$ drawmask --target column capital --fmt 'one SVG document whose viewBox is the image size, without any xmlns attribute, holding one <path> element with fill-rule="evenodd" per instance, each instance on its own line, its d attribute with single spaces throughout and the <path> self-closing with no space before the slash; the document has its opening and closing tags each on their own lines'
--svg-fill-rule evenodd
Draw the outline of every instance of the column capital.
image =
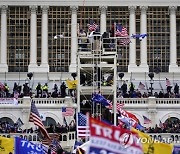
<svg viewBox="0 0 180 154">
<path fill-rule="evenodd" d="M 49 6 L 47 5 L 42 5 L 41 8 L 43 13 L 47 13 L 49 8 Z"/>
<path fill-rule="evenodd" d="M 79 6 L 70 6 L 70 8 L 72 13 L 77 13 L 78 7 Z"/>
<path fill-rule="evenodd" d="M 169 6 L 169 12 L 171 13 L 175 13 L 176 12 L 177 6 Z"/>
<path fill-rule="evenodd" d="M 146 13 L 146 12 L 148 8 L 148 6 L 140 6 L 141 11 L 142 13 Z"/>
<path fill-rule="evenodd" d="M 32 5 L 28 8 L 30 8 L 31 13 L 36 13 L 37 9 L 37 6 L 36 5 Z"/>
<path fill-rule="evenodd" d="M 99 6 L 99 9 L 101 13 L 106 14 L 107 6 Z"/>
<path fill-rule="evenodd" d="M 136 6 L 130 6 L 128 7 L 130 12 L 132 13 L 135 12 L 136 8 Z"/>
<path fill-rule="evenodd" d="M 0 5 L 1 10 L 1 13 L 7 13 L 8 7 L 7 5 L 3 5 L 1 7 Z"/>
</svg>

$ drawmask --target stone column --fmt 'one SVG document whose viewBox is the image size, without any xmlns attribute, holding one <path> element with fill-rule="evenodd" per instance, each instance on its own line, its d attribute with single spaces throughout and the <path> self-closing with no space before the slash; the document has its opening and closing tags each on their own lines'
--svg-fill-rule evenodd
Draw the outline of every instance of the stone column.
<svg viewBox="0 0 180 154">
<path fill-rule="evenodd" d="M 101 13 L 100 22 L 100 31 L 102 35 L 105 31 L 106 33 L 106 14 L 107 6 L 100 6 L 99 8 Z"/>
<path fill-rule="evenodd" d="M 169 7 L 170 17 L 170 59 L 169 72 L 176 72 L 180 69 L 178 69 L 177 60 L 177 47 L 176 32 L 176 11 L 177 7 L 175 6 L 171 6 Z"/>
<path fill-rule="evenodd" d="M 71 17 L 71 63 L 69 67 L 69 72 L 76 72 L 77 70 L 77 63 L 76 58 L 77 60 L 76 56 L 77 58 L 77 10 L 78 10 L 77 6 L 72 6 L 71 9 L 72 14 Z"/>
<path fill-rule="evenodd" d="M 140 48 L 141 56 L 140 54 L 141 58 L 140 56 L 141 61 L 140 68 L 142 69 L 139 69 L 143 72 L 149 72 L 149 68 L 147 64 L 147 37 L 145 37 L 140 43 Z M 143 34 L 147 34 L 147 16 L 146 12 L 148 8 L 147 6 L 142 6 L 140 7 L 141 11 L 141 15 L 140 28 L 140 33 Z"/>
<path fill-rule="evenodd" d="M 136 72 L 137 67 L 136 62 L 136 41 L 135 39 L 131 39 L 131 42 L 129 46 L 129 61 L 128 72 Z M 136 34 L 136 24 L 135 20 L 136 22 L 135 14 L 136 6 L 130 6 L 129 9 L 130 13 L 129 24 L 129 35 Z"/>
<path fill-rule="evenodd" d="M 49 6 L 41 6 L 42 10 L 42 34 L 41 32 L 42 36 L 41 49 L 41 64 L 40 69 L 41 67 L 40 71 L 45 72 L 49 72 L 48 57 L 48 10 Z"/>
<path fill-rule="evenodd" d="M 37 62 L 37 17 L 36 13 L 37 9 L 37 6 L 30 6 L 31 16 L 30 34 L 30 63 L 28 69 L 29 72 L 37 72 L 37 67 L 38 69 Z"/>
<path fill-rule="evenodd" d="M 151 121 L 150 127 L 151 125 L 151 127 L 155 127 L 157 120 L 156 122 L 157 118 L 156 117 L 157 113 L 156 98 L 154 97 L 149 97 L 148 100 L 148 110 L 149 118 Z"/>
<path fill-rule="evenodd" d="M 23 102 L 22 106 L 23 104 L 23 109 L 21 110 L 22 114 L 22 117 L 21 118 L 24 124 L 23 127 L 23 129 L 27 129 L 28 128 L 33 127 L 34 124 L 33 123 L 29 123 L 29 118 L 31 106 L 31 98 L 29 96 L 25 96 L 24 98 L 23 96 Z"/>
<path fill-rule="evenodd" d="M 0 58 L 1 56 L 0 63 L 0 72 L 8 72 L 7 57 L 7 12 L 8 6 L 4 5 L 2 6 L 1 7 L 1 47 Z"/>
</svg>

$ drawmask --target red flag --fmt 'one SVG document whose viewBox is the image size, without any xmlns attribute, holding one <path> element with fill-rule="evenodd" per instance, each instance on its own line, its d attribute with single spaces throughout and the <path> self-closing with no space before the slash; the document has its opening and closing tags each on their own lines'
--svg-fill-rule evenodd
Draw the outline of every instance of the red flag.
<svg viewBox="0 0 180 154">
<path fill-rule="evenodd" d="M 124 110 L 121 108 L 119 112 L 122 118 L 123 116 L 129 118 L 130 118 L 132 122 L 132 126 L 135 127 L 136 127 L 136 126 L 139 122 L 138 118 L 133 114 L 125 110 Z"/>
</svg>

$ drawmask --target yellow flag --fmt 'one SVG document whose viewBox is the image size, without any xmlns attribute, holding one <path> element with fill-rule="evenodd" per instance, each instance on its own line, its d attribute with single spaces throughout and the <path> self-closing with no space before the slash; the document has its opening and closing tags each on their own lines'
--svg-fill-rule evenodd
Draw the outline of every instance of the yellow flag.
<svg viewBox="0 0 180 154">
<path fill-rule="evenodd" d="M 14 138 L 10 138 L 2 137 L 0 135 L 0 154 L 8 154 L 11 153 L 9 152 L 14 153 Z"/>
<path fill-rule="evenodd" d="M 68 89 L 76 89 L 76 88 L 78 81 L 76 80 L 66 80 L 66 83 L 68 87 Z"/>
<path fill-rule="evenodd" d="M 143 149 L 144 154 L 172 154 L 173 149 L 173 145 L 172 144 L 168 144 L 153 140 L 149 135 L 141 132 L 133 128 L 132 127 L 132 131 L 138 134 L 140 138 L 139 142 L 140 141 L 142 143 Z"/>
</svg>

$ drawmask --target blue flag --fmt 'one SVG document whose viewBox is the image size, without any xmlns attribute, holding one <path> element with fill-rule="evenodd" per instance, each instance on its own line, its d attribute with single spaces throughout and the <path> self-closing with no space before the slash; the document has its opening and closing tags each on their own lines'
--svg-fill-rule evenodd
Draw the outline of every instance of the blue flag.
<svg viewBox="0 0 180 154">
<path fill-rule="evenodd" d="M 77 147 L 82 145 L 83 143 L 84 142 L 75 141 L 73 149 L 77 149 Z"/>
<path fill-rule="evenodd" d="M 41 154 L 45 154 L 44 150 L 40 147 L 35 145 L 34 143 L 30 142 L 19 137 L 15 137 L 15 154 L 28 154 L 32 153 L 36 154 L 34 153 Z"/>
<path fill-rule="evenodd" d="M 105 97 L 100 94 L 95 94 L 97 93 L 93 94 L 92 100 L 94 103 L 98 103 L 103 105 L 104 106 L 108 106 L 109 105 L 108 100 L 104 98 Z"/>
<path fill-rule="evenodd" d="M 174 145 L 173 154 L 179 154 L 180 152 L 180 146 L 176 145 Z"/>
</svg>

